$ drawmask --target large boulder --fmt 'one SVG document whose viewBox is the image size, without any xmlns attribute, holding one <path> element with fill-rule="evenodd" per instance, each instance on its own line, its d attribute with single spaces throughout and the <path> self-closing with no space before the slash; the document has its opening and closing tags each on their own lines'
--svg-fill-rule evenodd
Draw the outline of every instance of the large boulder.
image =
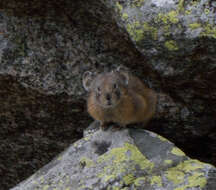
<svg viewBox="0 0 216 190">
<path fill-rule="evenodd" d="M 181 190 L 185 189 L 190 190 L 214 190 L 216 186 L 216 168 L 209 164 L 203 163 L 197 160 L 191 159 L 184 154 L 180 149 L 166 139 L 154 133 L 148 131 L 136 129 L 125 129 L 120 131 L 116 131 L 115 126 L 107 131 L 96 130 L 95 132 L 88 132 L 84 138 L 71 145 L 68 149 L 58 156 L 50 163 L 41 169 L 32 176 L 10 190 L 31 190 L 35 189 L 42 190 L 62 189 L 71 190 L 102 190 L 106 189 L 115 190 L 119 189 L 130 190 L 141 190 L 145 189 L 152 190 Z M 95 131 L 92 127 L 96 126 L 95 122 L 90 128 Z"/>
<path fill-rule="evenodd" d="M 114 68 L 121 64 L 129 67 L 134 74 L 138 76 L 159 93 L 159 99 L 155 118 L 150 125 L 150 129 L 162 134 L 182 147 L 192 156 L 216 163 L 215 156 L 216 148 L 215 113 L 216 75 L 215 66 L 216 55 L 215 48 L 215 3 L 210 0 L 191 1 L 175 0 L 121 0 L 117 1 L 109 0 L 81 0 L 77 1 L 65 0 L 54 1 L 50 0 L 1 0 L 0 5 L 0 110 L 0 151 L 7 154 L 0 154 L 0 175 L 5 177 L 0 182 L 2 188 L 8 189 L 9 184 L 15 183 L 34 172 L 57 153 L 82 136 L 81 132 L 90 120 L 85 110 L 84 91 L 81 85 L 81 74 L 87 70 L 102 71 Z M 207 154 L 200 150 L 207 150 Z"/>
<path fill-rule="evenodd" d="M 216 69 L 215 65 L 216 57 L 216 19 L 215 15 L 216 5 L 213 1 L 205 0 L 195 1 L 173 0 L 138 0 L 134 1 L 126 0 L 117 1 L 113 0 L 100 0 L 110 11 L 121 29 L 128 34 L 129 39 L 133 42 L 135 47 L 143 56 L 148 58 L 147 64 L 159 75 L 162 80 L 160 82 L 160 87 L 174 98 L 176 102 L 180 103 L 180 111 L 175 114 L 172 127 L 177 129 L 178 125 L 174 126 L 174 123 L 183 123 L 184 130 L 195 135 L 201 136 L 213 130 L 215 119 L 215 114 L 216 110 L 214 106 L 210 106 L 215 100 L 216 87 L 215 78 Z M 208 128 L 202 129 L 202 126 L 208 126 Z"/>
<path fill-rule="evenodd" d="M 127 46 L 118 33 L 110 35 L 106 33 L 107 28 L 114 31 L 116 30 L 111 21 L 107 23 L 106 27 L 102 26 L 108 16 L 100 17 L 96 15 L 105 13 L 102 10 L 102 4 L 96 1 L 81 1 L 61 0 L 57 2 L 53 1 L 3 0 L 0 3 L 1 14 L 0 15 L 0 131 L 0 176 L 4 176 L 0 182 L 1 189 L 7 189 L 33 173 L 41 167 L 70 144 L 82 136 L 82 129 L 91 121 L 85 110 L 84 90 L 82 87 L 81 77 L 83 72 L 92 68 L 99 69 L 107 68 L 120 61 L 129 63 L 133 58 L 127 50 Z"/>
</svg>

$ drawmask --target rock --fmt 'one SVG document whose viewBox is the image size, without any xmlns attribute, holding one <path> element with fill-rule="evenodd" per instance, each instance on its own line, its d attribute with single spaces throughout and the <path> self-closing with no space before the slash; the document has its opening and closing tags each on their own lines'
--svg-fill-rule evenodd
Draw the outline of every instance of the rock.
<svg viewBox="0 0 216 190">
<path fill-rule="evenodd" d="M 90 120 L 85 110 L 85 98 L 84 91 L 81 85 L 81 76 L 84 71 L 89 70 L 98 71 L 109 70 L 121 64 L 129 67 L 131 71 L 159 93 L 158 110 L 155 118 L 150 125 L 150 129 L 162 134 L 183 147 L 188 154 L 216 163 L 215 156 L 216 135 L 215 126 L 216 75 L 215 62 L 216 58 L 215 43 L 215 2 L 208 0 L 195 1 L 171 0 L 121 0 L 117 1 L 109 0 L 93 0 L 89 1 L 83 0 L 76 1 L 66 0 L 53 1 L 35 0 L 1 0 L 0 5 L 1 10 L 0 17 L 0 125 L 0 151 L 7 154 L 0 154 L 0 175 L 4 176 L 0 183 L 1 187 L 5 189 L 35 171 L 56 153 L 81 136 L 81 131 Z M 200 149 L 207 150 L 208 154 L 203 153 Z"/>
<path fill-rule="evenodd" d="M 83 72 L 90 69 L 101 70 L 120 64 L 120 62 L 132 62 L 134 50 L 128 51 L 128 46 L 119 33 L 111 21 L 107 22 L 106 28 L 102 19 L 110 17 L 105 12 L 101 3 L 97 1 L 75 1 L 67 0 L 51 1 L 36 0 L 28 1 L 2 0 L 0 3 L 1 14 L 0 12 L 0 128 L 1 126 L 0 136 L 0 176 L 4 176 L 0 182 L 1 188 L 6 190 L 20 181 L 30 175 L 70 144 L 82 136 L 82 130 L 90 120 L 85 110 L 85 101 L 84 90 L 81 84 L 81 77 Z M 114 32 L 110 35 L 107 33 L 107 29 Z"/>
<path fill-rule="evenodd" d="M 90 132 L 86 132 L 86 136 L 72 145 L 65 151 L 51 162 L 37 172 L 32 176 L 15 187 L 10 190 L 21 190 L 44 189 L 49 190 L 53 189 L 82 190 L 92 189 L 96 190 L 109 189 L 141 190 L 146 189 L 153 190 L 181 190 L 185 189 L 190 190 L 214 190 L 216 185 L 216 168 L 210 165 L 188 157 L 177 147 L 166 139 L 154 133 L 140 129 L 126 129 L 118 131 L 112 131 L 114 127 L 106 131 L 97 130 L 93 133 L 91 133 L 96 124 L 92 124 Z"/>
<path fill-rule="evenodd" d="M 146 63 L 140 63 L 136 65 L 144 65 L 148 64 L 156 74 L 157 81 L 153 81 L 153 88 L 161 89 L 166 97 L 166 102 L 162 101 L 162 107 L 160 115 L 166 116 L 160 118 L 160 123 L 164 123 L 160 127 L 164 129 L 170 137 L 182 143 L 191 137 L 198 139 L 204 137 L 208 139 L 211 135 L 211 139 L 216 143 L 215 124 L 216 120 L 215 118 L 216 110 L 214 105 L 216 100 L 216 82 L 215 77 L 216 71 L 216 67 L 215 63 L 216 59 L 216 29 L 215 4 L 209 0 L 194 1 L 174 0 L 134 0 L 136 1 L 124 0 L 119 1 L 111 0 L 100 0 L 108 8 L 119 27 L 128 37 L 133 43 L 135 48 L 141 53 L 143 57 L 147 58 Z M 175 132 L 183 129 L 183 133 Z M 144 77 L 144 73 L 139 75 Z M 137 73 L 141 72 L 138 68 Z M 169 121 L 168 129 L 166 126 Z M 169 106 L 165 107 L 164 103 Z"/>
</svg>

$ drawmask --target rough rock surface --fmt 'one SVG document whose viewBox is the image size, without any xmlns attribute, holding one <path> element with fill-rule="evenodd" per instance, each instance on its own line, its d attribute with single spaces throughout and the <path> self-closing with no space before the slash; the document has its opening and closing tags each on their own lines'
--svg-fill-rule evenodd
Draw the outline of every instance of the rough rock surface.
<svg viewBox="0 0 216 190">
<path fill-rule="evenodd" d="M 156 118 L 148 128 L 168 138 L 185 150 L 188 155 L 216 164 L 216 132 L 215 123 L 216 83 L 215 70 L 216 51 L 215 40 L 216 36 L 215 11 L 216 4 L 211 0 L 196 0 L 192 1 L 176 0 L 93 0 L 89 1 L 83 0 L 46 0 L 0 0 L 0 125 L 1 129 L 0 144 L 0 187 L 5 189 L 25 178 L 34 172 L 69 144 L 81 136 L 81 131 L 89 122 L 89 118 L 84 110 L 84 91 L 81 86 L 81 74 L 88 69 L 99 71 L 114 68 L 120 64 L 128 66 L 134 73 L 146 82 L 159 93 L 159 102 Z"/>
<path fill-rule="evenodd" d="M 147 63 L 158 76 L 160 88 L 174 99 L 176 109 L 174 109 L 167 115 L 165 110 L 162 111 L 168 116 L 166 121 L 171 122 L 167 130 L 167 133 L 171 132 L 176 138 L 183 139 L 190 136 L 195 138 L 206 137 L 215 141 L 216 137 L 215 132 L 216 110 L 214 105 L 216 101 L 216 67 L 215 63 L 216 59 L 216 16 L 215 18 L 216 4 L 210 0 L 191 1 L 179 0 L 137 0 L 133 1 L 129 0 L 100 0 L 110 11 L 121 29 L 127 33 L 130 39 L 143 56 L 147 58 Z M 183 133 L 178 133 L 180 127 L 185 129 Z"/>
<path fill-rule="evenodd" d="M 110 128 L 107 132 L 99 130 L 93 133 L 86 133 L 86 136 L 72 145 L 65 151 L 50 163 L 41 169 L 31 177 L 11 190 L 40 190 L 44 189 L 49 190 L 53 189 L 82 190 L 102 190 L 106 189 L 115 190 L 119 189 L 130 190 L 141 190 L 145 189 L 152 190 L 202 190 L 214 190 L 216 185 L 216 168 L 209 164 L 206 164 L 188 157 L 178 148 L 166 139 L 154 133 L 144 130 L 133 129 L 129 130 L 113 131 Z"/>
<path fill-rule="evenodd" d="M 101 3 L 94 1 L 80 1 L 62 0 L 57 2 L 53 1 L 16 1 L 12 0 L 6 1 L 0 1 L 0 90 L 0 173 L 0 184 L 1 188 L 6 190 L 36 171 L 70 144 L 82 136 L 82 130 L 90 121 L 85 109 L 85 102 L 83 97 L 84 91 L 81 84 L 81 74 L 86 70 L 91 68 L 100 69 L 112 67 L 114 63 L 132 62 L 133 54 L 136 50 L 127 50 L 128 46 L 118 32 L 115 24 L 111 21 L 104 24 L 109 15 L 104 14 Z M 113 31 L 111 36 L 105 31 Z"/>
</svg>

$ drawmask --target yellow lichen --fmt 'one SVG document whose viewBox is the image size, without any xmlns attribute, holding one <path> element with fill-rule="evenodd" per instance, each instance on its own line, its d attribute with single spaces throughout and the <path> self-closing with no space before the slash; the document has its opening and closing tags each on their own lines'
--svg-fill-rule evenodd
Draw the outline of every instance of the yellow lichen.
<svg viewBox="0 0 216 190">
<path fill-rule="evenodd" d="M 47 190 L 50 186 L 49 185 L 45 185 L 42 190 Z"/>
<path fill-rule="evenodd" d="M 134 6 L 137 7 L 141 7 L 143 4 L 144 0 L 134 0 L 133 3 Z"/>
<path fill-rule="evenodd" d="M 123 174 L 125 174 L 124 182 L 131 183 L 131 180 L 134 180 L 132 176 L 128 174 L 130 174 L 128 170 L 128 163 L 130 163 L 129 167 L 131 171 L 135 171 L 137 166 L 141 167 L 139 168 L 143 170 L 145 169 L 149 174 L 151 172 L 154 166 L 154 164 L 148 160 L 143 155 L 138 149 L 137 147 L 131 144 L 127 143 L 125 143 L 123 147 L 115 148 L 114 148 L 108 152 L 102 155 L 98 158 L 98 163 L 103 163 L 101 162 L 107 163 L 112 162 L 112 165 L 108 164 L 108 165 L 104 167 L 103 172 L 99 173 L 98 177 L 104 179 L 102 180 L 113 178 L 111 177 L 115 178 Z"/>
<path fill-rule="evenodd" d="M 127 185 L 128 185 L 134 182 L 135 177 L 131 174 L 129 174 L 123 177 L 124 184 L 125 183 Z"/>
<path fill-rule="evenodd" d="M 192 29 L 196 29 L 201 27 L 201 24 L 199 23 L 193 23 L 189 24 L 189 27 Z"/>
<path fill-rule="evenodd" d="M 118 2 L 116 2 L 116 6 L 119 11 L 122 12 L 123 8 L 121 4 Z"/>
<path fill-rule="evenodd" d="M 115 176 L 113 175 L 108 175 L 110 176 L 106 176 L 104 179 L 105 182 L 107 182 L 107 181 L 115 179 Z"/>
<path fill-rule="evenodd" d="M 179 0 L 178 7 L 177 11 L 180 12 L 184 10 L 184 0 Z"/>
<path fill-rule="evenodd" d="M 120 190 L 120 188 L 118 187 L 113 187 L 113 190 Z"/>
<path fill-rule="evenodd" d="M 175 24 L 179 22 L 179 20 L 177 16 L 178 16 L 178 13 L 175 11 L 171 11 L 166 15 L 168 16 L 168 20 L 172 23 Z"/>
<path fill-rule="evenodd" d="M 142 29 L 139 29 L 135 30 L 134 40 L 137 41 L 138 41 L 142 40 L 144 35 L 143 36 L 144 33 Z"/>
<path fill-rule="evenodd" d="M 151 36 L 155 41 L 157 38 L 158 32 L 157 34 L 157 29 L 151 26 L 147 23 L 144 23 L 142 26 L 140 22 L 136 21 L 134 22 L 129 24 L 129 22 L 126 27 L 126 28 L 131 37 L 137 42 L 142 40 L 144 37 L 144 36 L 148 35 L 146 36 Z"/>
<path fill-rule="evenodd" d="M 141 30 L 141 26 L 139 22 L 137 21 L 134 22 L 130 24 L 129 25 L 128 23 L 126 28 L 128 32 L 135 41 L 139 41 L 143 39 L 143 35 L 144 33 L 142 28 Z"/>
<path fill-rule="evenodd" d="M 148 23 L 144 23 L 143 25 L 143 29 L 146 34 L 151 35 L 154 40 L 157 40 L 158 34 L 157 29 L 149 25 Z"/>
<path fill-rule="evenodd" d="M 146 179 L 145 177 L 141 177 L 137 178 L 134 182 L 135 187 L 136 186 L 140 186 L 144 184 L 142 183 L 145 183 Z"/>
<path fill-rule="evenodd" d="M 186 15 L 190 15 L 191 14 L 191 10 L 186 10 L 185 13 Z"/>
<path fill-rule="evenodd" d="M 193 7 L 194 5 L 194 7 L 198 5 L 198 1 L 192 1 L 190 2 Z"/>
<path fill-rule="evenodd" d="M 202 188 L 205 186 L 207 181 L 206 182 L 206 178 L 205 178 L 203 173 L 194 173 L 193 175 L 188 177 L 188 183 L 187 187 L 191 187 L 200 186 Z"/>
<path fill-rule="evenodd" d="M 85 141 L 89 141 L 92 135 L 88 135 L 82 139 Z"/>
<path fill-rule="evenodd" d="M 207 25 L 203 26 L 204 30 L 201 34 L 201 36 L 205 36 L 209 37 L 216 38 L 216 27 L 209 24 L 205 24 Z"/>
<path fill-rule="evenodd" d="M 175 190 L 186 190 L 185 187 L 186 186 L 182 186 L 180 187 L 173 189 Z"/>
<path fill-rule="evenodd" d="M 123 13 L 122 16 L 122 17 L 124 20 L 128 19 L 128 14 L 127 13 Z"/>
<path fill-rule="evenodd" d="M 158 187 L 162 187 L 162 183 L 161 176 L 152 176 L 151 181 L 151 185 L 157 185 Z"/>
<path fill-rule="evenodd" d="M 206 178 L 204 177 L 203 173 L 194 173 L 194 174 L 188 177 L 188 184 L 182 186 L 174 189 L 175 190 L 184 190 L 188 188 L 198 187 L 202 188 L 205 187 L 205 186 L 207 182 Z"/>
<path fill-rule="evenodd" d="M 179 22 L 178 16 L 178 12 L 173 10 L 165 14 L 161 13 L 159 13 L 157 18 L 155 18 L 155 21 L 158 22 L 162 21 L 164 24 L 168 24 L 170 23 L 175 24 Z"/>
<path fill-rule="evenodd" d="M 184 178 L 185 176 L 183 172 L 181 171 L 176 170 L 176 168 L 172 168 L 170 169 L 166 172 L 166 176 L 168 180 L 174 183 L 175 185 L 180 184 L 184 182 Z"/>
<path fill-rule="evenodd" d="M 170 26 L 169 25 L 165 25 L 163 28 L 165 36 L 166 35 L 167 36 L 171 34 L 170 30 Z"/>
<path fill-rule="evenodd" d="M 176 147 L 174 147 L 171 152 L 171 153 L 176 155 L 179 156 L 185 156 L 185 153 L 178 148 Z"/>
<path fill-rule="evenodd" d="M 202 169 L 204 168 L 204 164 L 201 162 L 197 160 L 188 160 L 183 162 L 179 164 L 177 165 L 179 166 L 176 166 L 177 169 L 182 170 L 186 172 L 190 172 L 195 170 Z"/>
<path fill-rule="evenodd" d="M 44 176 L 41 176 L 39 180 L 42 184 L 44 181 Z"/>
<path fill-rule="evenodd" d="M 174 162 L 171 160 L 165 160 L 164 163 L 168 165 L 172 164 Z"/>
<path fill-rule="evenodd" d="M 167 139 L 159 135 L 156 136 L 162 141 L 169 141 Z"/>
<path fill-rule="evenodd" d="M 164 45 L 165 45 L 166 48 L 170 51 L 175 51 L 179 49 L 175 41 L 171 40 L 167 41 L 166 41 Z"/>
<path fill-rule="evenodd" d="M 210 10 L 206 8 L 205 7 L 204 12 L 207 16 L 210 12 Z"/>
<path fill-rule="evenodd" d="M 178 185 L 178 184 L 182 184 L 184 185 L 174 189 L 175 190 L 183 190 L 188 188 L 197 187 L 197 186 L 203 188 L 206 184 L 206 179 L 204 175 L 204 172 L 200 171 L 207 165 L 197 160 L 187 160 L 179 164 L 175 167 L 168 169 L 168 171 L 166 173 L 166 177 L 175 184 Z M 186 186 L 185 184 L 186 182 Z"/>
</svg>

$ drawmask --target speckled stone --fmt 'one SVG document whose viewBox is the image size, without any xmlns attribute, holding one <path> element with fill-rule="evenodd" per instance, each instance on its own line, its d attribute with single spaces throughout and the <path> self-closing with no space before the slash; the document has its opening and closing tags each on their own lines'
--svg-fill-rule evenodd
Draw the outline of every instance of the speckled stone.
<svg viewBox="0 0 216 190">
<path fill-rule="evenodd" d="M 214 190 L 216 183 L 216 168 L 213 166 L 188 157 L 178 148 L 166 139 L 154 133 L 143 130 L 127 129 L 113 132 L 112 129 L 105 131 L 99 130 L 93 133 L 88 132 L 86 136 L 72 145 L 54 160 L 50 163 L 41 169 L 29 178 L 10 190 L 32 190 L 36 189 L 43 190 L 43 189 L 50 190 L 54 189 L 81 190 L 101 190 L 105 189 L 116 190 L 116 189 L 141 190 L 145 189 L 152 190 L 208 190 Z M 103 147 L 104 152 L 97 151 Z"/>
</svg>

